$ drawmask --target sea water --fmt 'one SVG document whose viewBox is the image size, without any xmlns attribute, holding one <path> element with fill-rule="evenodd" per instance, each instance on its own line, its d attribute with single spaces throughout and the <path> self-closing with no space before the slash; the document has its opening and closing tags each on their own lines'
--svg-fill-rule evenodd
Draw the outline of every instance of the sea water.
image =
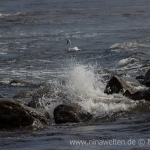
<svg viewBox="0 0 150 150">
<path fill-rule="evenodd" d="M 122 75 L 125 78 L 129 77 L 134 78 L 138 75 L 144 75 L 149 68 L 150 62 L 150 40 L 149 36 L 150 28 L 150 16 L 149 12 L 150 8 L 150 1 L 146 0 L 141 1 L 139 0 L 115 0 L 111 1 L 107 0 L 77 0 L 73 1 L 65 0 L 43 0 L 45 1 L 33 0 L 19 1 L 1 0 L 0 13 L 0 93 L 6 97 L 11 98 L 22 90 L 30 89 L 30 88 L 19 86 L 9 86 L 10 80 L 21 80 L 34 83 L 44 83 L 52 85 L 49 89 L 53 91 L 52 97 L 48 98 L 43 96 L 39 102 L 50 115 L 52 119 L 51 120 L 50 126 L 37 130 L 20 130 L 8 132 L 0 132 L 0 145 L 1 149 L 21 149 L 25 150 L 36 149 L 94 149 L 149 149 L 149 102 L 143 101 L 134 101 L 119 94 L 107 95 L 103 93 L 108 80 L 111 75 L 116 74 Z M 86 111 L 93 115 L 93 119 L 87 122 L 75 123 L 69 123 L 60 125 L 56 125 L 53 118 L 53 111 L 56 106 L 63 103 L 71 103 L 79 104 Z M 67 39 L 70 39 L 73 47 L 77 46 L 82 51 L 74 52 L 68 52 Z M 66 97 L 61 99 L 58 95 L 61 91 Z M 143 89 L 144 87 L 138 85 L 137 89 Z"/>
</svg>

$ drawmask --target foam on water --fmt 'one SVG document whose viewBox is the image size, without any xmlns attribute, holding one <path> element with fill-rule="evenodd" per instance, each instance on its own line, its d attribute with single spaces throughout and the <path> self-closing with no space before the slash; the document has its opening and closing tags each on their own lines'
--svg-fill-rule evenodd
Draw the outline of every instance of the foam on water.
<svg viewBox="0 0 150 150">
<path fill-rule="evenodd" d="M 0 13 L 0 17 L 5 17 L 10 16 L 10 14 L 6 14 Z"/>
<path fill-rule="evenodd" d="M 150 46 L 149 42 L 150 40 L 149 39 L 145 39 L 143 40 L 135 40 L 127 42 L 118 43 L 114 44 L 110 47 L 111 51 L 118 51 L 118 49 L 121 50 L 121 49 L 130 50 L 135 50 L 139 48 L 149 48 Z"/>
<path fill-rule="evenodd" d="M 66 95 L 66 99 L 60 100 L 57 96 L 51 99 L 52 98 L 49 99 L 43 98 L 42 101 L 46 101 L 46 104 L 49 100 L 50 101 L 50 105 L 44 105 L 46 110 L 52 114 L 53 111 L 56 106 L 61 103 L 78 103 L 83 109 L 84 110 L 94 115 L 95 116 L 108 116 L 116 112 L 123 111 L 127 111 L 134 107 L 137 103 L 130 100 L 126 98 L 119 94 L 109 95 L 104 94 L 104 89 L 106 84 L 103 79 L 101 74 L 94 74 L 94 67 L 76 64 L 66 72 L 67 79 L 65 85 L 60 85 L 60 84 L 56 86 L 54 90 L 56 94 L 60 88 L 65 95 Z M 59 86 L 59 88 L 56 87 Z"/>
<path fill-rule="evenodd" d="M 119 67 L 124 66 L 125 66 L 129 64 L 134 64 L 132 63 L 140 61 L 134 58 L 129 58 L 131 57 L 123 59 L 118 62 L 118 66 L 121 66 Z"/>
<path fill-rule="evenodd" d="M 29 14 L 25 12 L 18 12 L 20 13 L 12 14 L 8 14 L 0 13 L 0 17 L 6 17 L 11 16 L 24 15 Z"/>
<path fill-rule="evenodd" d="M 150 65 L 148 65 L 149 63 L 149 58 L 145 57 L 145 55 L 138 55 L 140 56 L 136 55 L 139 53 L 136 53 L 131 56 L 127 58 L 122 59 L 117 62 L 116 65 L 115 70 L 117 66 L 118 70 L 116 71 L 121 71 L 123 73 L 129 74 L 135 76 L 135 72 L 137 74 L 141 74 L 142 71 Z"/>
</svg>

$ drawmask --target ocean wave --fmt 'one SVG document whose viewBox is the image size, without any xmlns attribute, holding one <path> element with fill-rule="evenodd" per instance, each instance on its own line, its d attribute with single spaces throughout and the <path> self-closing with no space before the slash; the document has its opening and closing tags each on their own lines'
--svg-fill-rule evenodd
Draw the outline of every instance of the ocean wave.
<svg viewBox="0 0 150 150">
<path fill-rule="evenodd" d="M 148 40 L 135 40 L 127 42 L 119 43 L 114 44 L 110 47 L 111 51 L 117 51 L 118 49 L 133 50 L 134 50 L 138 48 L 143 48 L 141 47 L 145 48 L 149 48 L 150 46 L 150 39 L 146 39 Z"/>
<path fill-rule="evenodd" d="M 140 62 L 138 61 L 140 60 L 130 57 L 128 58 L 123 59 L 118 62 L 118 66 L 126 66 L 130 64 L 132 64 L 136 62 Z"/>
<path fill-rule="evenodd" d="M 150 60 L 149 55 L 144 53 L 139 52 L 137 53 L 136 53 L 131 56 L 130 57 L 119 60 L 116 65 L 117 69 L 117 71 L 119 71 L 130 74 L 134 74 L 134 75 L 138 73 L 140 74 L 144 73 L 147 68 L 149 68 Z"/>
</svg>

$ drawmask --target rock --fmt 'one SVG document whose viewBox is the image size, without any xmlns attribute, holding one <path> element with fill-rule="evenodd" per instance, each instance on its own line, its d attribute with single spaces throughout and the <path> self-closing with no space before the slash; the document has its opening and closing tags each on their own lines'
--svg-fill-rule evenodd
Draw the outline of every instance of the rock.
<svg viewBox="0 0 150 150">
<path fill-rule="evenodd" d="M 136 76 L 136 79 L 144 79 L 144 75 L 138 75 L 140 76 Z"/>
<path fill-rule="evenodd" d="M 29 87 L 37 87 L 35 88 L 42 86 L 40 85 L 44 85 L 40 83 L 41 84 L 31 83 L 33 82 L 28 82 L 20 80 L 12 80 L 10 83 L 10 85 L 14 86 L 18 86 Z"/>
<path fill-rule="evenodd" d="M 32 101 L 29 102 L 28 106 L 30 107 L 37 108 L 41 108 L 42 107 L 39 102 L 40 99 L 42 99 L 42 97 L 49 98 L 51 97 L 49 86 L 46 86 L 39 89 L 39 90 L 34 93 L 32 97 Z"/>
<path fill-rule="evenodd" d="M 125 96 L 133 100 L 145 100 L 150 101 L 150 92 L 149 88 L 148 90 L 141 91 L 137 91 L 129 85 L 121 78 L 116 75 L 114 75 L 110 80 L 107 85 L 104 92 L 108 94 L 118 93 L 122 93 Z"/>
<path fill-rule="evenodd" d="M 104 93 L 110 94 L 117 93 L 122 93 L 122 94 L 126 92 L 127 91 L 131 94 L 135 93 L 135 90 L 124 81 L 123 79 L 116 75 L 114 75 L 109 81 L 106 86 L 105 91 L 104 89 Z"/>
<path fill-rule="evenodd" d="M 79 105 L 75 104 L 71 105 L 60 104 L 62 105 L 58 105 L 54 110 L 54 118 L 56 123 L 58 124 L 63 123 L 67 123 L 69 122 L 74 123 L 84 121 L 86 121 L 92 118 L 92 115 L 87 112 L 84 112 Z"/>
<path fill-rule="evenodd" d="M 0 98 L 6 98 L 4 96 L 0 94 Z"/>
<path fill-rule="evenodd" d="M 132 94 L 127 91 L 123 94 L 127 97 L 128 97 L 133 100 L 145 100 L 150 101 L 150 89 L 143 91 L 139 91 Z"/>
<path fill-rule="evenodd" d="M 6 129 L 13 129 L 21 127 L 31 126 L 33 127 L 37 127 L 50 124 L 49 123 L 48 120 L 42 113 L 35 109 L 29 107 L 25 105 L 15 101 L 7 99 L 3 98 L 5 99 L 0 99 L 0 128 L 1 130 Z"/>
<path fill-rule="evenodd" d="M 144 85 L 147 85 L 145 86 L 150 87 L 150 68 L 146 73 L 144 79 Z"/>
<path fill-rule="evenodd" d="M 62 93 L 61 89 L 59 89 L 58 85 L 56 88 L 55 85 L 50 84 L 50 85 L 45 86 L 40 88 L 37 92 L 35 92 L 32 98 L 32 99 L 31 103 L 30 101 L 28 105 L 29 107 L 38 108 L 42 108 L 41 100 L 43 97 L 47 99 L 51 98 L 52 99 L 56 99 L 56 97 L 62 101 L 63 98 L 64 100 L 66 95 L 63 93 Z M 44 105 L 50 105 L 50 102 L 49 101 L 42 101 L 43 102 L 44 102 Z"/>
<path fill-rule="evenodd" d="M 21 99 L 26 98 L 31 98 L 33 96 L 34 92 L 31 90 L 27 91 L 21 91 L 16 95 L 12 98 L 17 98 Z"/>
<path fill-rule="evenodd" d="M 144 75 L 140 75 L 135 78 L 136 79 L 138 80 L 140 84 L 144 84 Z"/>
</svg>

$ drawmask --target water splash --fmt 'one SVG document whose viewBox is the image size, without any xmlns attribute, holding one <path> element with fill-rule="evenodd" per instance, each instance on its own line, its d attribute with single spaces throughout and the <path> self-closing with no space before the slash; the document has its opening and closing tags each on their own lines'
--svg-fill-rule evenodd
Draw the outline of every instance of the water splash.
<svg viewBox="0 0 150 150">
<path fill-rule="evenodd" d="M 55 106 L 61 103 L 77 103 L 86 111 L 92 114 L 96 117 L 97 116 L 108 116 L 116 112 L 122 111 L 126 111 L 135 106 L 136 106 L 136 102 L 133 101 L 126 98 L 120 94 L 108 95 L 105 94 L 104 91 L 106 84 L 102 77 L 102 74 L 95 74 L 94 68 L 93 66 L 76 64 L 69 68 L 66 72 L 66 79 L 65 84 L 60 84 L 58 81 L 57 83 L 54 90 L 53 91 L 57 94 L 53 94 L 56 96 L 48 99 L 44 98 L 42 99 L 45 100 L 45 99 L 50 102 L 50 105 L 48 106 L 45 105 L 45 108 L 51 113 L 53 112 L 54 106 Z M 60 90 L 61 88 L 61 93 L 63 93 L 64 98 L 59 97 L 58 94 L 58 89 Z"/>
<path fill-rule="evenodd" d="M 91 66 L 77 65 L 76 67 L 75 65 L 71 71 L 69 71 L 69 79 L 67 84 L 66 87 L 69 95 L 73 96 L 77 96 L 75 97 L 80 100 L 87 99 L 94 99 L 99 96 L 104 96 L 103 90 L 105 86 L 103 82 L 102 84 L 102 79 L 100 75 L 98 75 L 94 74 L 94 71 L 92 67 Z"/>
</svg>

